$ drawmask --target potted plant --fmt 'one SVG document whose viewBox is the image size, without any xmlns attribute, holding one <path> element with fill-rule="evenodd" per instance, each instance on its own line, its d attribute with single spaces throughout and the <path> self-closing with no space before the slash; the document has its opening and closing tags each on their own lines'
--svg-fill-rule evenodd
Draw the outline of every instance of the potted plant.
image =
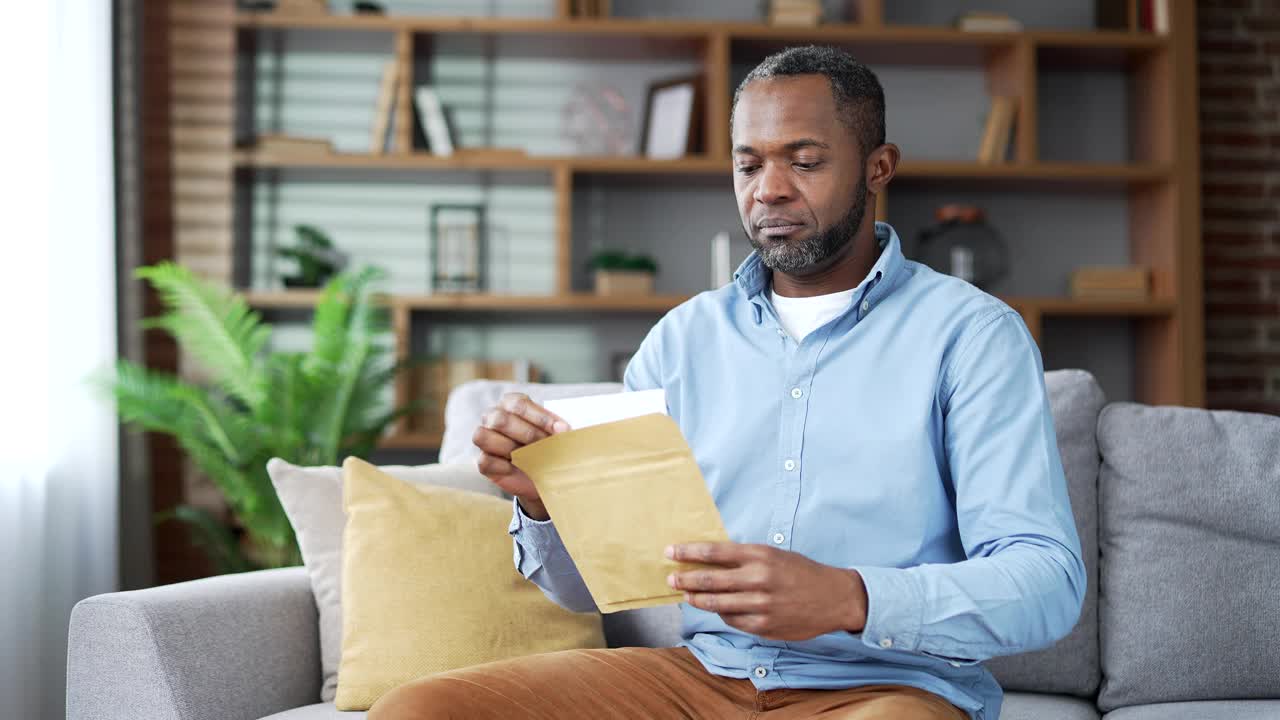
<svg viewBox="0 0 1280 720">
<path fill-rule="evenodd" d="M 348 455 L 367 456 L 390 423 L 410 409 L 386 407 L 382 394 L 399 370 L 386 339 L 387 309 L 377 306 L 369 289 L 381 274 L 371 269 L 338 275 L 324 287 L 313 316 L 314 345 L 309 352 L 266 351 L 271 330 L 237 293 L 196 277 L 189 269 L 168 262 L 137 270 L 136 275 L 155 287 L 167 312 L 145 324 L 170 333 L 187 356 L 198 362 L 209 381 L 195 382 L 120 360 L 113 377 L 100 378 L 101 387 L 115 397 L 121 421 L 130 426 L 173 436 L 197 466 L 218 487 L 227 502 L 233 523 L 197 507 L 182 506 L 158 519 L 175 518 L 191 526 L 193 540 L 208 554 L 219 573 L 298 564 L 300 557 L 294 534 L 265 469 L 268 459 L 277 456 L 302 465 L 337 465 Z"/>
<path fill-rule="evenodd" d="M 629 254 L 620 251 L 606 250 L 595 253 L 589 261 L 589 267 L 594 270 L 595 292 L 601 295 L 645 295 L 652 294 L 654 287 L 654 278 L 658 270 L 658 265 L 651 256 L 640 254 Z"/>
<path fill-rule="evenodd" d="M 330 238 L 322 231 L 312 225 L 296 225 L 295 230 L 298 242 L 295 247 L 278 248 L 277 253 L 282 257 L 294 259 L 297 263 L 297 275 L 282 277 L 283 284 L 288 288 L 318 288 L 323 285 L 346 264 L 346 255 L 336 250 Z"/>
</svg>

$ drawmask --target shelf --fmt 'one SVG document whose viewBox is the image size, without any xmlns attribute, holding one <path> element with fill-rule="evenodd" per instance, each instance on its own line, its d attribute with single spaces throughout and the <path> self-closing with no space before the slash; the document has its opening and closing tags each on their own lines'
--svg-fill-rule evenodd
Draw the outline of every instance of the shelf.
<svg viewBox="0 0 1280 720">
<path fill-rule="evenodd" d="M 1167 40 L 1160 35 L 1110 30 L 1082 31 L 1031 31 L 1016 33 L 965 32 L 946 27 L 837 23 L 810 26 L 775 26 L 760 22 L 727 22 L 683 19 L 657 20 L 608 18 L 598 19 L 563 19 L 420 16 L 314 15 L 240 12 L 235 15 L 235 26 L 245 29 L 361 30 L 389 32 L 584 35 L 684 38 L 723 34 L 733 39 L 844 41 L 883 45 L 910 44 L 973 45 L 978 46 L 1011 44 L 1025 38 L 1038 45 L 1046 46 L 1144 51 L 1164 46 Z"/>
<path fill-rule="evenodd" d="M 353 153 L 308 156 L 265 153 L 251 150 L 237 150 L 234 159 L 236 167 L 244 169 L 358 169 L 391 171 L 406 170 L 553 170 L 562 166 L 577 174 L 667 174 L 730 175 L 732 163 L 703 156 L 666 160 L 657 160 L 640 157 L 598 157 L 471 155 L 441 157 L 425 153 L 376 155 Z M 1171 175 L 1168 166 L 1149 164 L 1043 163 L 985 165 L 974 162 L 954 161 L 904 160 L 898 168 L 898 177 L 927 179 L 1010 180 L 1041 182 L 1136 184 L 1164 181 Z"/>
<path fill-rule="evenodd" d="M 442 442 L 442 435 L 437 433 L 405 432 L 391 434 L 384 437 L 378 442 L 378 447 L 382 449 L 440 449 Z"/>
<path fill-rule="evenodd" d="M 1170 170 L 1166 166 L 1150 164 L 1067 163 L 1007 163 L 990 165 L 959 161 L 920 161 L 904 160 L 899 166 L 896 178 L 987 180 L 1010 180 L 1055 183 L 1077 183 L 1138 184 L 1162 181 L 1170 178 Z"/>
<path fill-rule="evenodd" d="M 583 312 L 620 312 L 659 313 L 668 311 L 687 300 L 688 296 L 666 295 L 636 296 L 603 296 L 586 293 L 567 295 L 524 296 L 520 295 L 472 294 L 391 295 L 382 297 L 391 305 L 418 311 L 497 311 L 540 312 L 574 311 Z M 250 291 L 245 294 L 250 306 L 264 310 L 311 309 L 317 302 L 321 293 L 314 290 L 287 290 L 283 291 Z"/>
<path fill-rule="evenodd" d="M 478 294 L 388 295 L 390 304 L 421 311 L 483 311 L 506 310 L 533 312 L 576 311 L 647 312 L 665 312 L 687 300 L 690 296 L 678 295 L 629 296 L 603 296 L 582 293 L 565 296 L 529 296 Z M 1164 316 L 1174 312 L 1175 304 L 1172 300 L 1125 301 L 1091 300 L 1078 300 L 1066 297 L 1032 297 L 1020 296 L 1001 299 L 1019 311 L 1033 310 L 1047 316 Z M 310 309 L 319 300 L 319 292 L 310 290 L 288 290 L 284 291 L 251 291 L 245 295 L 252 307 L 267 310 Z"/>
<path fill-rule="evenodd" d="M 627 174 L 636 173 L 696 173 L 700 174 L 729 173 L 731 163 L 700 156 L 666 160 L 659 160 L 640 157 L 610 157 L 520 156 L 480 153 L 464 153 L 452 156 L 439 156 L 424 152 L 375 155 L 363 153 L 303 154 L 286 154 L 243 149 L 234 151 L 234 166 L 245 169 L 275 169 L 298 168 L 334 169 L 407 170 L 539 170 L 550 171 L 566 165 L 571 171 Z"/>
</svg>

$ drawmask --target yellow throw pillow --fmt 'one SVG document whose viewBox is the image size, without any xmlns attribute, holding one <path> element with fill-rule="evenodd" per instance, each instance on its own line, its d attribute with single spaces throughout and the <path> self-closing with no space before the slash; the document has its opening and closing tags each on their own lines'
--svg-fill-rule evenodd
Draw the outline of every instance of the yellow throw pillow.
<svg viewBox="0 0 1280 720">
<path fill-rule="evenodd" d="M 599 614 L 575 614 L 556 606 L 514 568 L 511 537 L 506 533 L 511 514 L 510 502 L 453 488 L 409 485 L 358 459 L 349 457 L 343 464 L 344 508 L 348 516 L 344 534 L 342 591 L 343 635 L 336 700 L 338 710 L 365 710 L 390 689 L 417 678 L 462 667 L 531 654 L 571 649 L 605 647 Z"/>
</svg>

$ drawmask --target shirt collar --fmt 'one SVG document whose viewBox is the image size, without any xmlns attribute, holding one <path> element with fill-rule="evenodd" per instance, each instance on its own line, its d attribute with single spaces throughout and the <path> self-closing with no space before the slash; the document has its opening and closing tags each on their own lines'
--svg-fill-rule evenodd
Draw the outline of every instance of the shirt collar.
<svg viewBox="0 0 1280 720">
<path fill-rule="evenodd" d="M 900 242 L 895 230 L 888 223 L 876 222 L 874 228 L 877 241 L 881 249 L 880 256 L 866 277 L 858 285 L 854 294 L 855 301 L 865 300 L 875 305 L 897 285 L 905 263 Z M 734 275 L 734 280 L 747 299 L 754 304 L 760 301 L 763 293 L 769 288 L 772 272 L 762 262 L 757 251 L 753 251 L 741 264 Z"/>
</svg>

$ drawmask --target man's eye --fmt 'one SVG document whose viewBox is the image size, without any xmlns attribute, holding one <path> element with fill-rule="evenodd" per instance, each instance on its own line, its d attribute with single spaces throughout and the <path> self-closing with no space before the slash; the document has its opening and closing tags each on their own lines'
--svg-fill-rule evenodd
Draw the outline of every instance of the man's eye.
<svg viewBox="0 0 1280 720">
<path fill-rule="evenodd" d="M 817 167 L 822 163 L 816 162 L 805 163 L 797 162 L 794 166 L 805 170 L 809 170 L 813 169 Z"/>
<path fill-rule="evenodd" d="M 755 171 L 759 167 L 755 165 L 740 165 L 735 169 L 741 174 L 749 174 Z"/>
</svg>

